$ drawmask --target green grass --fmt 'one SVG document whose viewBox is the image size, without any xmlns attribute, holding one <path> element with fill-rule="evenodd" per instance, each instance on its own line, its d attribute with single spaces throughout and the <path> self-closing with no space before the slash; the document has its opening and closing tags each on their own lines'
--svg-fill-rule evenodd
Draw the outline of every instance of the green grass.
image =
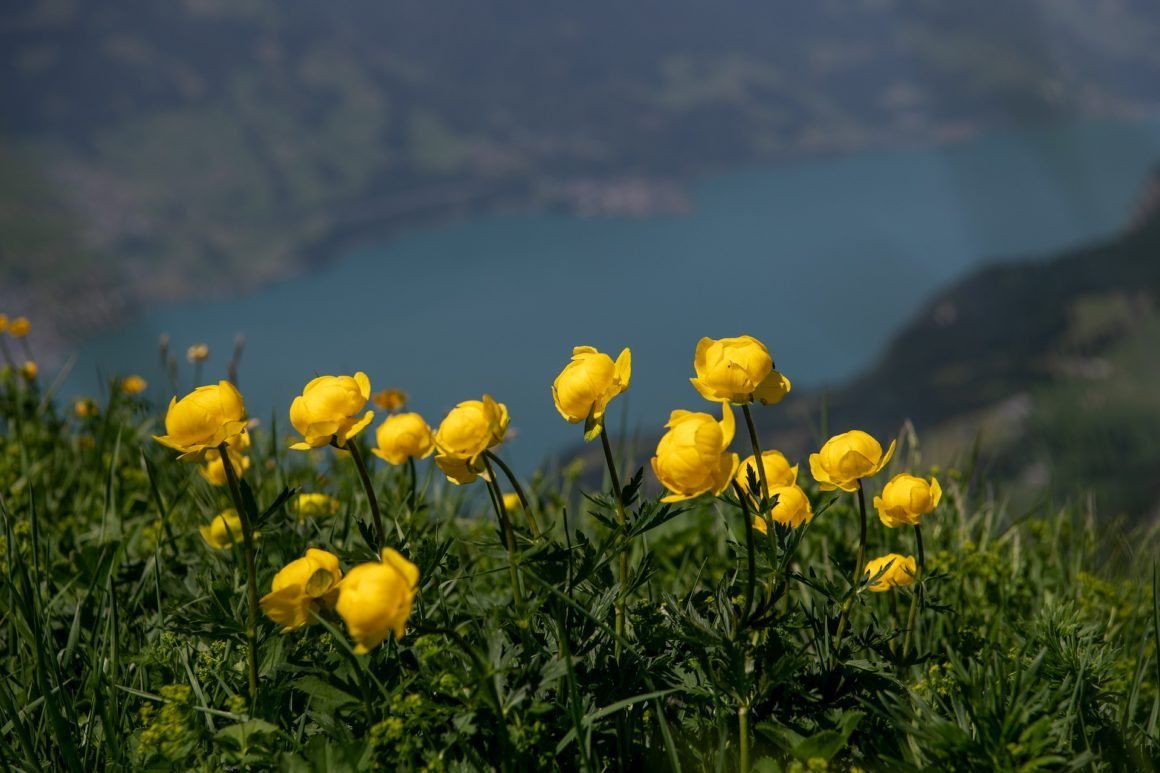
<svg viewBox="0 0 1160 773">
<path fill-rule="evenodd" d="M 0 385 L 0 762 L 14 770 L 273 769 L 290 771 L 535 769 L 596 770 L 737 770 L 742 706 L 755 770 L 1148 770 L 1160 767 L 1160 609 L 1156 592 L 1157 531 L 1132 529 L 1067 504 L 1019 514 L 971 470 L 939 472 L 946 498 L 923 523 L 927 560 L 915 653 L 901 653 L 911 589 L 856 595 L 848 634 L 837 652 L 832 639 L 857 548 L 858 514 L 850 495 L 817 492 L 801 471 L 818 515 L 804 530 L 778 532 L 777 548 L 756 551 L 755 615 L 741 614 L 749 578 L 742 517 L 735 501 L 705 498 L 678 509 L 657 505 L 646 482 L 619 528 L 609 492 L 579 492 L 578 475 L 524 482 L 546 534 L 535 541 L 516 515 L 525 605 L 513 604 L 506 551 L 481 485 L 450 487 L 427 460 L 419 465 L 417 506 L 409 508 L 407 475 L 375 461 L 374 482 L 386 516 L 390 543 L 421 568 L 420 589 L 406 635 L 358 658 L 337 617 L 284 636 L 266 619 L 259 630 L 260 686 L 257 702 L 247 701 L 244 570 L 240 554 L 209 550 L 197 530 L 228 504 L 228 498 L 151 439 L 164 409 L 115 391 L 97 417 L 82 419 L 7 375 Z M 262 511 L 287 488 L 332 494 L 344 503 L 337 516 L 301 521 L 284 507 L 273 508 L 258 524 L 258 577 L 264 594 L 275 571 L 313 545 L 336 552 L 346 569 L 374 557 L 366 542 L 370 511 L 351 462 L 331 451 L 294 453 L 282 428 L 266 420 L 253 434 L 252 466 L 245 477 Z M 885 529 L 871 513 L 868 556 L 914 551 L 911 532 Z M 872 496 L 894 471 L 926 472 L 913 446 L 867 485 Z M 626 592 L 626 633 L 617 654 L 613 606 Z M 631 550 L 629 587 L 616 582 L 618 549 Z"/>
</svg>

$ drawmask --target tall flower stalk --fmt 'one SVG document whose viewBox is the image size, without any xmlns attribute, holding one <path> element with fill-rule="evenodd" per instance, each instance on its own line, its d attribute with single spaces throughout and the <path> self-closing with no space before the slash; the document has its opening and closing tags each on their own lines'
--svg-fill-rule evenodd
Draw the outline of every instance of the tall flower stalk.
<svg viewBox="0 0 1160 773">
<path fill-rule="evenodd" d="M 227 444 L 223 442 L 218 448 L 225 473 L 231 497 L 240 520 L 246 576 L 247 608 L 246 638 L 247 644 L 247 669 L 251 707 L 256 707 L 259 686 L 257 629 L 258 609 L 257 581 L 255 562 L 254 528 L 240 488 L 240 482 L 230 458 Z"/>
</svg>

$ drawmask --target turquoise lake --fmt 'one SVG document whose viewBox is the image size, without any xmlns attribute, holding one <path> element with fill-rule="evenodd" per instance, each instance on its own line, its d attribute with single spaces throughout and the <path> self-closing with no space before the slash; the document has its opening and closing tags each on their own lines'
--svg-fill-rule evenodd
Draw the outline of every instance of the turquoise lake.
<svg viewBox="0 0 1160 773">
<path fill-rule="evenodd" d="M 411 394 L 411 406 L 434 424 L 457 402 L 489 393 L 509 406 L 517 436 L 503 451 L 524 471 L 580 439 L 581 428 L 564 423 L 553 407 L 549 386 L 577 344 L 590 344 L 616 355 L 624 345 L 633 348 L 632 387 L 610 416 L 610 425 L 655 434 L 674 408 L 713 410 L 688 383 L 697 339 L 750 333 L 766 342 L 796 390 L 837 384 L 873 362 L 892 334 L 924 308 L 934 292 L 984 262 L 1044 256 L 1123 229 L 1146 176 L 1160 158 L 1159 119 L 1084 123 L 999 132 L 953 146 L 839 157 L 763 168 L 712 178 L 693 187 L 695 210 L 688 216 L 647 219 L 580 219 L 548 215 L 486 217 L 424 230 L 345 255 L 317 273 L 223 302 L 181 304 L 152 309 L 126 326 L 81 343 L 63 394 L 97 394 L 100 374 L 141 372 L 159 404 L 170 398 L 157 358 L 159 334 L 170 333 L 175 352 L 202 340 L 212 347 L 204 381 L 222 378 L 235 333 L 247 337 L 239 381 L 251 413 L 267 422 L 272 410 L 285 430 L 290 400 L 313 375 L 365 370 L 375 389 L 396 385 Z"/>
</svg>

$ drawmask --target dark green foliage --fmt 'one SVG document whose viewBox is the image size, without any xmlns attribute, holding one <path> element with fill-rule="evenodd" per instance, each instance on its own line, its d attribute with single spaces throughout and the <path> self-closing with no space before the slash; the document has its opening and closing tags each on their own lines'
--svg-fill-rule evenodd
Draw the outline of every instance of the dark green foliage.
<svg viewBox="0 0 1160 773">
<path fill-rule="evenodd" d="M 640 473 L 626 485 L 627 523 L 619 526 L 610 493 L 590 493 L 583 516 L 566 508 L 570 481 L 536 480 L 528 490 L 546 538 L 533 540 L 520 511 L 514 512 L 525 604 L 513 604 L 501 536 L 479 488 L 448 486 L 423 463 L 413 508 L 405 470 L 377 466 L 375 478 L 391 544 L 421 568 L 421 587 L 405 637 L 357 657 L 338 617 L 286 635 L 264 619 L 259 634 L 261 685 L 257 705 L 247 705 L 244 570 L 236 552 L 209 550 L 196 530 L 229 504 L 226 496 L 150 439 L 156 409 L 117 391 L 95 419 L 67 417 L 28 386 L 6 377 L 0 390 L 0 518 L 0 761 L 15 769 L 264 769 L 294 771 L 533 769 L 736 770 L 740 709 L 745 708 L 754 770 L 1151 769 L 1160 763 L 1160 672 L 1155 641 L 1160 624 L 1154 581 L 1156 535 L 1081 518 L 1069 507 L 1047 518 L 1012 518 L 997 501 L 972 494 L 956 473 L 940 474 L 947 497 L 923 526 L 928 558 L 914 652 L 901 652 L 911 588 L 873 594 L 860 584 L 840 652 L 833 641 L 839 606 L 849 596 L 858 514 L 848 495 L 811 491 L 817 517 L 804 528 L 757 534 L 752 603 L 741 504 L 735 497 L 667 505 L 643 497 Z M 373 557 L 359 528 L 369 513 L 352 464 L 327 449 L 312 453 L 284 451 L 258 428 L 246 480 L 259 515 L 258 572 L 263 592 L 278 569 L 311 546 L 333 550 L 347 569 Z M 286 497 L 296 490 L 333 494 L 343 503 L 335 516 L 298 520 Z M 868 557 L 914 550 L 908 530 L 887 530 L 872 516 Z M 626 634 L 616 655 L 617 555 L 630 550 Z"/>
</svg>

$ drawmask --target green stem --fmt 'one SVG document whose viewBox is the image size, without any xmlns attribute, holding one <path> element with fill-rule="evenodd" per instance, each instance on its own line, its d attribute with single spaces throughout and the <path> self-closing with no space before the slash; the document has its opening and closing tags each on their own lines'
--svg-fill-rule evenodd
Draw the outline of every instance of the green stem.
<svg viewBox="0 0 1160 773">
<path fill-rule="evenodd" d="M 620 590 L 615 605 L 615 629 L 616 633 L 615 656 L 619 661 L 621 651 L 621 642 L 625 629 L 625 615 L 626 589 L 628 581 L 628 551 L 627 538 L 625 538 L 625 544 L 621 546 L 618 557 Z M 623 500 L 623 493 L 612 450 L 605 428 L 601 427 L 600 435 L 605 458 L 612 484 L 618 522 L 623 532 L 626 525 L 626 516 Z"/>
<path fill-rule="evenodd" d="M 408 510 L 414 513 L 417 501 L 417 478 L 416 463 L 413 456 L 408 456 L 407 460 L 407 464 L 409 488 L 407 498 Z"/>
<path fill-rule="evenodd" d="M 370 476 L 360 449 L 353 438 L 348 440 L 342 448 L 349 451 L 355 463 L 361 481 L 368 498 L 376 533 L 377 545 L 370 545 L 377 556 L 386 545 L 385 532 L 382 516 L 379 505 Z"/>
<path fill-rule="evenodd" d="M 523 601 L 517 565 L 517 550 L 513 531 L 503 501 L 503 497 L 490 462 L 489 455 L 485 453 L 482 457 L 487 473 L 487 483 L 501 528 L 509 558 L 509 570 L 513 593 L 517 606 L 522 607 Z"/>
<path fill-rule="evenodd" d="M 744 489 L 734 480 L 733 485 L 739 499 L 745 524 L 748 575 L 745 590 L 743 611 L 739 631 L 749 622 L 756 582 L 755 542 L 753 534 L 753 517 L 750 513 Z"/>
<path fill-rule="evenodd" d="M 521 503 L 522 508 L 526 514 L 533 537 L 537 540 L 541 538 L 541 532 L 537 521 L 531 508 L 528 500 L 517 478 L 511 469 L 500 457 L 487 449 L 483 455 L 500 467 L 511 484 Z"/>
<path fill-rule="evenodd" d="M 862 479 L 857 479 L 857 497 L 860 514 L 860 538 L 852 584 L 849 594 L 843 604 L 835 637 L 833 652 L 833 661 L 837 659 L 850 612 L 864 573 L 864 561 L 867 538 L 867 517 Z"/>
<path fill-rule="evenodd" d="M 761 492 L 765 502 L 769 501 L 769 488 L 765 466 L 763 460 L 762 451 L 749 404 L 743 404 L 742 408 L 754 454 L 755 462 L 761 487 Z"/>
<path fill-rule="evenodd" d="M 770 511 L 763 509 L 760 514 L 767 525 L 767 537 L 769 560 L 774 569 L 775 575 L 770 585 L 770 592 L 777 586 L 777 542 L 776 527 L 771 514 L 772 505 L 770 498 L 767 472 L 764 463 L 763 454 L 755 424 L 749 404 L 743 404 L 742 408 L 752 447 L 763 499 Z"/>
<path fill-rule="evenodd" d="M 922 594 L 922 577 L 924 569 L 924 548 L 920 525 L 916 524 L 914 528 L 916 541 L 917 563 L 914 581 L 915 589 L 910 606 L 906 631 L 902 652 L 904 659 L 908 654 L 913 632 L 917 623 L 917 614 Z"/>
<path fill-rule="evenodd" d="M 251 713 L 256 712 L 258 693 L 258 658 L 257 627 L 258 605 L 253 526 L 242 497 L 239 480 L 228 453 L 228 444 L 223 442 L 218 448 L 230 491 L 241 525 L 244 557 L 247 579 L 247 593 L 248 611 L 246 632 L 248 663 L 248 675 Z"/>
<path fill-rule="evenodd" d="M 742 703 L 738 708 L 739 748 L 739 769 L 742 773 L 746 773 L 749 769 L 749 749 L 748 726 L 748 706 Z"/>
</svg>

